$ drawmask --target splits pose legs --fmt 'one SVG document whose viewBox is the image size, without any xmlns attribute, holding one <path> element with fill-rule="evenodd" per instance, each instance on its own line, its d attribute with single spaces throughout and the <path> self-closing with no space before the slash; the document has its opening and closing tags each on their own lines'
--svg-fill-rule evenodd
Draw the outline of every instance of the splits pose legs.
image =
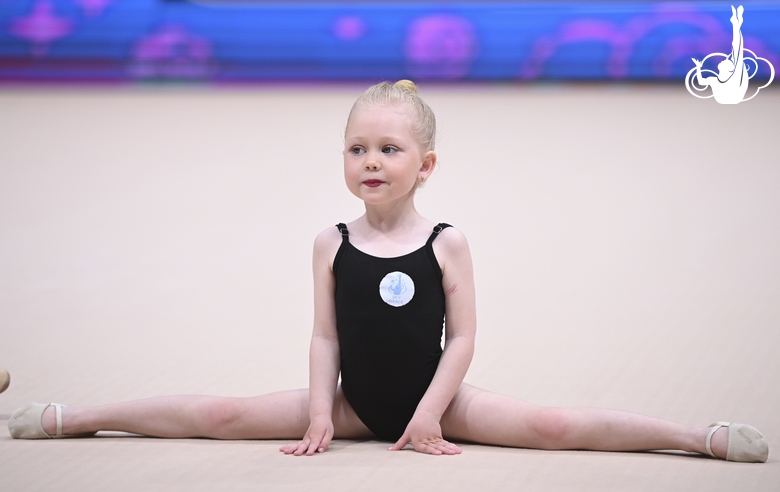
<svg viewBox="0 0 780 492">
<path fill-rule="evenodd" d="M 678 450 L 704 454 L 708 427 L 688 426 L 629 412 L 597 408 L 565 408 L 539 407 L 517 399 L 482 390 L 464 383 L 441 419 L 441 425 L 444 438 L 451 441 L 525 448 L 552 450 L 566 449 L 612 451 Z M 198 396 L 167 396 L 94 407 L 62 407 L 62 434 L 67 435 L 81 435 L 104 431 L 120 431 L 149 436 L 167 438 L 259 439 L 299 439 L 309 426 L 309 396 L 307 390 L 292 390 L 255 397 L 241 398 Z M 343 396 L 342 391 L 337 391 L 333 413 L 334 439 L 369 439 L 374 437 L 370 430 L 362 423 Z M 710 443 L 715 456 L 725 459 L 728 440 L 727 428 L 720 428 L 714 434 Z M 56 428 L 54 406 L 49 406 L 42 415 L 42 427 L 47 434 L 54 435 Z M 295 443 L 282 447 L 284 451 L 301 455 L 309 449 Z M 444 455 L 452 450 L 443 448 Z"/>
</svg>

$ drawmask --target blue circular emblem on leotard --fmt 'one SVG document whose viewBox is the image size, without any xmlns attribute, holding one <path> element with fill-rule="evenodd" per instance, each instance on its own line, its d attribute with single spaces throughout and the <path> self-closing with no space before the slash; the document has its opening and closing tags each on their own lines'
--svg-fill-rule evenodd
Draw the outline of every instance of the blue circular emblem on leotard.
<svg viewBox="0 0 780 492">
<path fill-rule="evenodd" d="M 399 307 L 405 305 L 413 298 L 415 290 L 414 283 L 408 275 L 400 271 L 396 271 L 387 274 L 380 283 L 379 288 L 380 295 L 384 302 L 393 307 Z"/>
</svg>

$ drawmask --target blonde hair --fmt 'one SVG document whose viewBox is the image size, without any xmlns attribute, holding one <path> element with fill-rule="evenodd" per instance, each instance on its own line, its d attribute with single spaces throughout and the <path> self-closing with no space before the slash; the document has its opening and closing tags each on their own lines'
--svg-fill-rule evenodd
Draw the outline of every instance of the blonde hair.
<svg viewBox="0 0 780 492">
<path fill-rule="evenodd" d="M 402 103 L 408 104 L 412 114 L 412 134 L 425 151 L 433 151 L 435 146 L 436 128 L 435 115 L 428 105 L 419 97 L 416 84 L 409 80 L 400 80 L 395 83 L 383 82 L 370 87 L 356 100 L 349 114 L 347 122 L 347 128 L 352 116 L 358 108 L 383 105 L 390 105 Z"/>
</svg>

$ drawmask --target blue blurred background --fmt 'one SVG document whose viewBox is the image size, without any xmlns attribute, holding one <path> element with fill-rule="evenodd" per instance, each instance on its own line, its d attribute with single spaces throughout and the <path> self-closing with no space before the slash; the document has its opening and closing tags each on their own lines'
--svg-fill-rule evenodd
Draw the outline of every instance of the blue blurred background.
<svg viewBox="0 0 780 492">
<path fill-rule="evenodd" d="M 144 80 L 185 80 L 215 82 L 366 80 L 411 78 L 444 81 L 467 80 L 680 80 L 693 66 L 690 58 L 731 51 L 730 2 L 314 2 L 111 0 L 0 0 L 0 81 L 47 81 L 122 82 Z M 746 47 L 780 68 L 780 2 L 745 2 L 745 23 L 742 28 Z M 769 78 L 769 71 L 759 70 L 758 78 Z"/>
</svg>

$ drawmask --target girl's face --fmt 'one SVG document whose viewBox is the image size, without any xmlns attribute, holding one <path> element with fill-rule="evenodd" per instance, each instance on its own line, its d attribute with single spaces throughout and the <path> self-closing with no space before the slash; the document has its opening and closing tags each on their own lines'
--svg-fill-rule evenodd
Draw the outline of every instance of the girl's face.
<svg viewBox="0 0 780 492">
<path fill-rule="evenodd" d="M 345 137 L 344 166 L 346 183 L 350 191 L 368 204 L 377 204 L 388 203 L 412 196 L 420 177 L 427 178 L 435 167 L 436 155 L 433 151 L 424 151 L 413 136 L 410 123 L 411 119 L 409 109 L 400 103 L 399 105 L 366 107 L 356 110 L 349 121 Z"/>
</svg>

